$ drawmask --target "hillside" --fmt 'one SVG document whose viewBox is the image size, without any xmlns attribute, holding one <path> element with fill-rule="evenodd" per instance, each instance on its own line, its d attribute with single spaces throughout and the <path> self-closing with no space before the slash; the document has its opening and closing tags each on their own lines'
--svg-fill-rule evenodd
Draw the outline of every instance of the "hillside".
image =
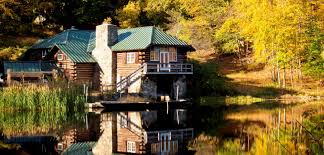
<svg viewBox="0 0 324 155">
<path fill-rule="evenodd" d="M 293 86 L 288 76 L 287 78 L 285 87 L 279 87 L 276 81 L 272 81 L 271 69 L 267 66 L 259 66 L 251 64 L 242 64 L 239 60 L 236 55 L 218 55 L 213 52 L 203 51 L 198 51 L 190 54 L 188 58 L 199 61 L 202 64 L 207 63 L 207 62 L 216 64 L 219 67 L 214 69 L 226 78 L 225 83 L 226 87 L 228 87 L 238 95 L 258 97 L 263 98 L 300 99 L 308 99 L 322 97 L 324 96 L 324 87 L 320 80 L 308 76 L 304 76 L 301 80 L 296 77 L 293 79 Z"/>
</svg>

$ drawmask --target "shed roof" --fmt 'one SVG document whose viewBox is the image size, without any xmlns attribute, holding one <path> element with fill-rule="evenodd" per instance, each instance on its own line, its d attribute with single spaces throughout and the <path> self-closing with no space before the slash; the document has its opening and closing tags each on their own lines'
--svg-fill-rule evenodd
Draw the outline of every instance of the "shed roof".
<svg viewBox="0 0 324 155">
<path fill-rule="evenodd" d="M 4 64 L 4 73 L 6 74 L 8 69 L 9 69 L 13 72 L 39 72 L 52 71 L 52 70 L 57 68 L 56 64 L 53 62 L 35 61 L 19 61 L 15 62 L 9 61 L 5 61 Z"/>
<path fill-rule="evenodd" d="M 30 49 L 50 49 L 56 46 L 68 55 L 68 56 L 73 62 L 80 63 L 92 63 L 97 61 L 92 57 L 91 52 L 95 47 L 96 35 L 94 30 L 84 30 L 70 29 L 62 32 L 50 38 L 41 41 L 32 46 Z M 187 47 L 192 48 L 192 46 L 183 41 L 160 30 L 155 27 L 151 26 L 147 26 L 145 27 L 141 27 L 125 29 L 118 29 L 118 42 L 110 48 L 114 51 L 123 51 L 140 50 L 145 49 L 152 45 L 157 45 L 176 46 Z"/>
</svg>

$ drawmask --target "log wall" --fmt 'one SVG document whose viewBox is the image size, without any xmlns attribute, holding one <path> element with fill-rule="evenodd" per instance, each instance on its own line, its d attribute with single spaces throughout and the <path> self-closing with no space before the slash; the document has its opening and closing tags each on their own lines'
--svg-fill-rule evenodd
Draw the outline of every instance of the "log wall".
<svg viewBox="0 0 324 155">
<path fill-rule="evenodd" d="M 62 69 L 64 76 L 69 80 L 76 80 L 76 64 L 72 62 L 72 60 L 65 55 L 67 54 L 63 53 L 60 49 L 54 56 L 54 60 L 58 61 L 57 62 L 57 66 L 61 69 Z M 57 60 L 57 55 L 59 54 L 63 54 L 63 60 Z"/>
<path fill-rule="evenodd" d="M 76 72 L 76 80 L 82 82 L 93 82 L 94 79 L 93 76 L 94 78 L 95 66 L 97 64 L 93 63 L 77 63 L 75 68 Z"/>
<path fill-rule="evenodd" d="M 140 51 L 129 51 L 135 53 L 135 63 L 127 63 L 127 52 L 123 52 L 117 53 L 117 76 L 120 76 L 116 78 L 124 77 L 128 76 L 140 67 L 142 62 L 142 58 L 139 56 L 143 53 Z"/>
</svg>

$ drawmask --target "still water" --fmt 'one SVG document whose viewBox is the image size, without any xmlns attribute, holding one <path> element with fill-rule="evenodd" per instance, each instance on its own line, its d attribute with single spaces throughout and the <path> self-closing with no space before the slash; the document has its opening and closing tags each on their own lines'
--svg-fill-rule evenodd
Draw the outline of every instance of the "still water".
<svg viewBox="0 0 324 155">
<path fill-rule="evenodd" d="M 143 154 L 161 154 L 165 153 L 180 154 L 228 154 L 228 148 L 221 146 L 230 140 L 230 146 L 237 146 L 237 148 L 229 148 L 230 151 L 249 152 L 257 149 L 253 144 L 258 142 L 259 137 L 256 133 L 277 135 L 277 127 L 280 135 L 289 132 L 290 135 L 294 135 L 294 130 L 299 129 L 298 136 L 309 138 L 306 131 L 302 133 L 302 127 L 298 126 L 297 122 L 301 123 L 307 121 L 313 116 L 320 116 L 318 122 L 323 122 L 317 125 L 318 131 L 314 132 L 318 136 L 324 136 L 323 114 L 324 110 L 324 101 L 300 102 L 291 101 L 289 102 L 264 102 L 232 104 L 218 99 L 205 99 L 195 104 L 187 109 L 182 109 L 134 111 L 120 110 L 122 111 L 107 111 L 103 109 L 91 111 L 88 110 L 70 113 L 60 112 L 29 111 L 3 112 L 0 113 L 0 154 L 21 154 L 26 155 L 51 154 L 98 154 L 110 152 L 116 152 L 124 154 L 132 153 Z M 271 142 L 268 147 L 272 148 L 275 142 Z M 283 154 L 290 154 L 282 149 Z M 268 150 L 273 152 L 277 150 Z M 304 150 L 296 150 L 300 152 Z"/>
<path fill-rule="evenodd" d="M 109 152 L 128 153 L 161 153 L 165 152 L 182 153 L 186 152 L 186 146 L 190 140 L 194 138 L 194 131 L 192 127 L 191 121 L 188 117 L 189 113 L 188 109 L 153 110 L 141 111 L 118 111 L 108 112 L 103 109 L 98 109 L 92 112 L 76 112 L 72 113 L 58 112 L 27 111 L 13 112 L 4 112 L 0 113 L 0 134 L 0 154 L 71 154 L 91 154 L 95 152 L 100 154 Z"/>
</svg>

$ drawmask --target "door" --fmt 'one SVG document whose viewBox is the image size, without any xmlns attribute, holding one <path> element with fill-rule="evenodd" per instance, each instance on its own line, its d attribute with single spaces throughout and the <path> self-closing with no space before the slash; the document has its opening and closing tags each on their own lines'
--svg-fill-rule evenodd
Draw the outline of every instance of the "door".
<svg viewBox="0 0 324 155">
<path fill-rule="evenodd" d="M 165 133 L 160 133 L 159 136 L 160 150 L 161 154 L 168 154 L 171 150 L 171 132 L 163 132 Z"/>
<path fill-rule="evenodd" d="M 160 70 L 164 71 L 166 70 L 170 70 L 169 61 L 169 52 L 161 51 L 160 54 Z"/>
</svg>

